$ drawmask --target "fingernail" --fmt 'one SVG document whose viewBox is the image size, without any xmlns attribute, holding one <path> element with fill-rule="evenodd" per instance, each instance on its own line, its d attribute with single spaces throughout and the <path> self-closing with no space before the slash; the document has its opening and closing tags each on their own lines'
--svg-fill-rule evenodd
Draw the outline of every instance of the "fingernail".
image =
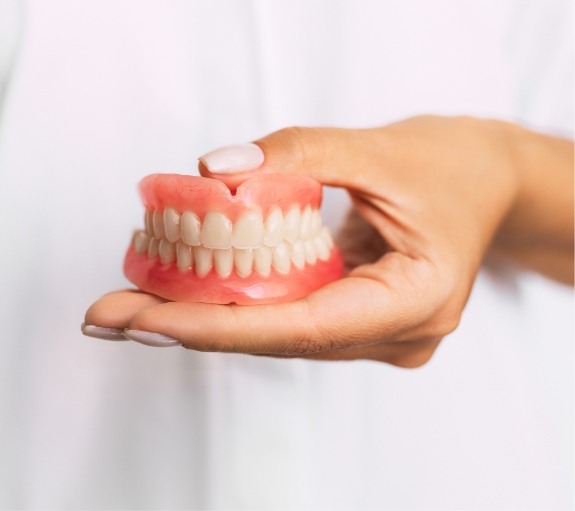
<svg viewBox="0 0 575 511">
<path fill-rule="evenodd" d="M 125 341 L 127 340 L 124 335 L 124 330 L 116 328 L 100 327 L 93 325 L 87 325 L 82 322 L 81 329 L 82 333 L 86 336 L 104 340 Z"/>
<path fill-rule="evenodd" d="M 255 169 L 261 166 L 264 161 L 264 154 L 260 147 L 252 143 L 238 144 L 224 146 L 208 153 L 198 158 L 208 169 L 211 173 L 232 174 Z"/>
<path fill-rule="evenodd" d="M 131 340 L 148 346 L 160 347 L 182 346 L 181 342 L 168 336 L 156 333 L 144 331 L 127 329 L 123 332 L 126 338 Z"/>
</svg>

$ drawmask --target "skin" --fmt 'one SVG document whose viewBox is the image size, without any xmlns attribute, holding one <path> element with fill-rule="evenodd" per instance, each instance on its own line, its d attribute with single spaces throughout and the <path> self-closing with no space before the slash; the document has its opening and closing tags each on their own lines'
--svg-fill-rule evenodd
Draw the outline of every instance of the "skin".
<svg viewBox="0 0 575 511">
<path fill-rule="evenodd" d="M 541 134 L 505 122 L 464 117 L 452 118 L 421 116 L 376 129 L 287 128 L 255 142 L 264 150 L 265 162 L 258 170 L 230 176 L 213 175 L 232 187 L 254 173 L 270 171 L 309 176 L 324 184 L 348 189 L 354 206 L 338 238 L 346 262 L 347 276 L 293 303 L 249 307 L 167 302 L 154 296 L 134 291 L 118 291 L 102 297 L 87 310 L 85 321 L 88 325 L 153 332 L 179 340 L 186 348 L 201 351 L 235 352 L 280 357 L 299 357 L 327 360 L 371 359 L 403 367 L 419 367 L 430 359 L 444 336 L 456 329 L 482 261 L 488 253 L 517 262 L 565 284 L 573 285 L 573 142 Z M 201 174 L 211 176 L 208 170 L 200 165 Z"/>
</svg>

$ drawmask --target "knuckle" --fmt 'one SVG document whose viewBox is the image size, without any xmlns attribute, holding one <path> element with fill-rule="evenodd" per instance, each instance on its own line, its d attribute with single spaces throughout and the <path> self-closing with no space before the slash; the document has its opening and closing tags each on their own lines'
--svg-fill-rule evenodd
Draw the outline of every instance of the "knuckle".
<svg viewBox="0 0 575 511">
<path fill-rule="evenodd" d="M 429 362 L 435 353 L 436 345 L 432 346 L 434 347 L 422 348 L 397 356 L 390 360 L 385 361 L 395 366 L 407 369 L 414 369 L 421 368 Z"/>
<path fill-rule="evenodd" d="M 317 155 L 321 153 L 321 143 L 322 137 L 319 136 L 319 132 L 313 128 L 306 128 L 298 126 L 291 126 L 279 130 L 276 134 L 285 151 L 293 161 L 296 161 L 298 165 L 305 167 L 309 165 L 317 159 Z"/>
</svg>

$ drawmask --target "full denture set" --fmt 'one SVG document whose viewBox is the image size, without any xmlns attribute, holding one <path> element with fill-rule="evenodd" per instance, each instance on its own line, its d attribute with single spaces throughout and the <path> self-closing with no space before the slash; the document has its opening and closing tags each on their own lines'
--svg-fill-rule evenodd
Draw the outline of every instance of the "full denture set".
<svg viewBox="0 0 575 511">
<path fill-rule="evenodd" d="M 135 232 L 127 254 L 124 269 L 128 278 L 142 289 L 172 300 L 214 303 L 233 303 L 244 304 L 267 303 L 297 299 L 340 277 L 342 272 L 342 261 L 328 231 L 322 225 L 319 209 L 321 198 L 321 185 L 309 178 L 284 176 L 276 174 L 261 174 L 242 183 L 234 194 L 220 181 L 203 177 L 153 174 L 140 183 L 140 193 L 145 206 L 145 228 Z"/>
</svg>

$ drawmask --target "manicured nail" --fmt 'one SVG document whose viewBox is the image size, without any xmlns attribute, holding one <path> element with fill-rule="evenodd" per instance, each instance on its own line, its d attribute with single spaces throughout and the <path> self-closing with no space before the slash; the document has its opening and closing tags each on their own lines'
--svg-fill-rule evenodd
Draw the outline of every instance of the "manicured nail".
<svg viewBox="0 0 575 511">
<path fill-rule="evenodd" d="M 208 153 L 198 159 L 207 167 L 210 172 L 218 174 L 229 174 L 238 173 L 259 168 L 264 161 L 264 154 L 260 147 L 253 143 L 237 144 L 224 146 Z"/>
<path fill-rule="evenodd" d="M 81 329 L 82 333 L 86 336 L 104 340 L 123 341 L 128 340 L 125 338 L 123 329 L 103 327 L 99 327 L 94 325 L 87 325 L 82 322 Z"/>
<path fill-rule="evenodd" d="M 148 346 L 160 347 L 182 346 L 181 342 L 168 336 L 161 334 L 151 332 L 136 330 L 132 330 L 126 329 L 124 332 L 125 337 L 131 340 Z"/>
</svg>

